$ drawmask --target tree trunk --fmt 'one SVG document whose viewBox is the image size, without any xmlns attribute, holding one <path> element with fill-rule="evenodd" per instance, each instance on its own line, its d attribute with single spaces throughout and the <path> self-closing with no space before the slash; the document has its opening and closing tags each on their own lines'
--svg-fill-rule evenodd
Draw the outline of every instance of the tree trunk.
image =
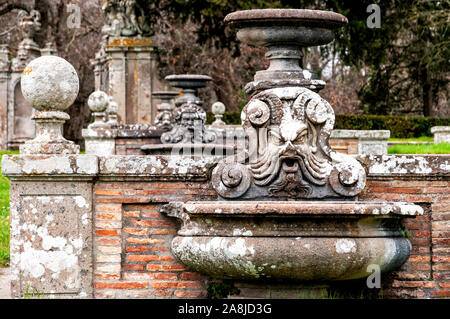
<svg viewBox="0 0 450 319">
<path fill-rule="evenodd" d="M 431 81 L 428 71 L 426 68 L 425 68 L 420 71 L 421 76 L 420 76 L 422 87 L 422 91 L 423 111 L 423 115 L 426 116 L 433 116 L 433 95 Z"/>
</svg>

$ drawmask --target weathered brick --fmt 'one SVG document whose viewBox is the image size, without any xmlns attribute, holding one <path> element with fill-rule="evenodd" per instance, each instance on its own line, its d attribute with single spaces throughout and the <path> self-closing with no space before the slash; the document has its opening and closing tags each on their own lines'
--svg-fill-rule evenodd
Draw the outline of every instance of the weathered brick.
<svg viewBox="0 0 450 319">
<path fill-rule="evenodd" d="M 153 289 L 172 289 L 193 288 L 202 288 L 202 284 L 200 282 L 196 281 L 164 281 L 160 282 L 152 282 L 150 283 Z"/>
<path fill-rule="evenodd" d="M 159 261 L 165 261 L 170 262 L 174 261 L 173 257 L 166 255 L 161 256 L 157 255 L 129 255 L 126 257 L 126 261 L 137 262 Z"/>
<path fill-rule="evenodd" d="M 411 288 L 416 288 L 423 287 L 423 284 L 425 284 L 421 281 L 399 281 L 395 280 L 394 282 L 393 280 L 392 287 L 398 288 L 396 287 Z"/>
<path fill-rule="evenodd" d="M 95 273 L 94 276 L 96 279 L 105 280 L 120 280 L 120 274 L 118 273 Z"/>
<path fill-rule="evenodd" d="M 439 270 L 450 271 L 450 263 L 438 263 L 440 264 L 435 264 L 431 267 L 433 267 L 433 270 Z"/>
<path fill-rule="evenodd" d="M 169 226 L 174 227 L 175 227 L 175 224 L 172 222 L 167 221 L 163 220 L 131 220 L 131 223 L 135 225 L 135 226 L 148 227 Z"/>
<path fill-rule="evenodd" d="M 121 230 L 110 230 L 104 229 L 106 230 L 96 230 L 95 233 L 96 236 L 120 236 L 121 234 Z"/>
<path fill-rule="evenodd" d="M 120 204 L 111 204 L 107 203 L 109 204 L 99 204 L 95 205 L 95 210 L 98 212 L 121 212 L 122 210 L 122 205 Z"/>
<path fill-rule="evenodd" d="M 138 197 L 134 196 L 136 197 L 96 197 L 94 201 L 96 202 L 94 203 L 146 203 L 150 201 L 150 197 Z"/>
<path fill-rule="evenodd" d="M 408 260 L 408 262 L 414 262 L 412 263 L 419 262 L 426 262 L 430 261 L 430 256 L 411 256 Z"/>
<path fill-rule="evenodd" d="M 136 218 L 140 217 L 140 211 L 125 211 L 123 215 L 125 216 L 123 217 L 130 218 Z"/>
<path fill-rule="evenodd" d="M 146 228 L 125 228 L 122 230 L 126 233 L 138 236 L 147 236 L 148 231 L 147 230 Z"/>
<path fill-rule="evenodd" d="M 424 193 L 437 193 L 450 194 L 450 188 L 446 187 L 428 187 L 424 189 Z"/>
<path fill-rule="evenodd" d="M 179 298 L 197 298 L 201 296 L 202 296 L 202 291 L 186 291 L 178 290 L 174 292 L 174 295 Z"/>
<path fill-rule="evenodd" d="M 177 265 L 155 264 L 147 264 L 146 266 L 146 270 L 151 271 L 186 271 L 187 269 L 182 265 Z"/>
<path fill-rule="evenodd" d="M 173 295 L 173 290 L 159 290 L 155 292 L 155 296 L 160 297 L 169 297 Z"/>
<path fill-rule="evenodd" d="M 101 229 L 118 229 L 122 228 L 122 222 L 120 221 L 116 221 L 108 220 L 110 221 L 100 220 L 96 220 L 95 223 L 95 227 Z"/>
<path fill-rule="evenodd" d="M 96 213 L 95 215 L 95 219 L 98 220 L 121 220 L 121 213 L 119 212 L 113 212 L 109 213 Z"/>
<path fill-rule="evenodd" d="M 122 267 L 124 271 L 140 271 L 144 270 L 144 265 L 140 264 L 128 264 L 124 263 L 123 265 L 122 263 Z"/>
<path fill-rule="evenodd" d="M 450 290 L 440 290 L 436 291 L 432 291 L 431 294 L 434 297 L 450 297 Z"/>
<path fill-rule="evenodd" d="M 121 238 L 97 238 L 97 241 L 98 245 L 110 245 L 112 246 L 121 245 Z"/>
<path fill-rule="evenodd" d="M 157 212 L 148 211 L 146 212 L 141 212 L 141 217 L 144 218 L 160 218 L 162 217 L 161 213 Z"/>
<path fill-rule="evenodd" d="M 107 263 L 111 262 L 118 263 L 121 261 L 121 257 L 120 254 L 108 254 L 110 255 L 97 254 L 95 258 L 96 258 L 96 262 L 103 263 Z"/>
<path fill-rule="evenodd" d="M 421 195 L 414 195 L 404 194 L 406 195 L 401 195 L 403 196 L 403 200 L 409 202 L 413 202 L 417 203 L 422 202 L 432 202 L 434 201 L 432 196 L 430 195 L 425 194 Z"/>
<path fill-rule="evenodd" d="M 141 289 L 149 287 L 147 282 L 94 282 L 94 288 L 99 289 Z"/>
<path fill-rule="evenodd" d="M 189 280 L 199 280 L 203 279 L 203 276 L 200 274 L 192 272 L 184 272 L 180 274 L 180 279 Z"/>
<path fill-rule="evenodd" d="M 122 191 L 114 190 L 108 190 L 100 189 L 96 189 L 95 191 L 94 189 L 94 194 L 97 195 L 114 196 L 120 196 L 122 195 Z"/>
<path fill-rule="evenodd" d="M 148 251 L 149 247 L 147 246 L 137 246 L 133 247 L 127 246 L 125 249 L 125 251 L 126 253 L 131 252 L 141 252 Z"/>
<path fill-rule="evenodd" d="M 443 256 L 438 256 L 434 255 L 432 259 L 434 263 L 435 262 L 446 262 L 450 263 L 450 257 L 449 255 Z"/>
<path fill-rule="evenodd" d="M 169 248 L 167 247 L 161 246 L 163 247 L 156 247 L 152 246 L 151 248 L 150 246 L 150 251 L 157 252 L 165 252 L 169 251 Z"/>
<path fill-rule="evenodd" d="M 175 235 L 177 232 L 178 231 L 174 228 L 153 228 L 149 229 L 149 234 L 152 235 Z"/>
<path fill-rule="evenodd" d="M 164 242 L 164 240 L 162 239 L 146 238 L 142 238 L 128 237 L 127 239 L 126 237 L 126 242 L 132 244 L 159 244 Z"/>
<path fill-rule="evenodd" d="M 109 264 L 96 264 L 95 271 L 99 272 L 110 273 L 116 273 L 121 271 L 121 267 L 120 263 L 111 263 Z"/>
<path fill-rule="evenodd" d="M 430 268 L 430 264 L 418 263 L 411 263 L 407 265 L 408 270 L 420 270 L 424 271 L 425 270 L 429 270 Z"/>
<path fill-rule="evenodd" d="M 99 252 L 100 252 L 103 254 L 120 254 L 122 250 L 120 246 L 98 246 L 97 248 Z"/>
<path fill-rule="evenodd" d="M 435 245 L 442 245 L 449 246 L 450 244 L 450 238 L 432 238 L 432 244 Z"/>
<path fill-rule="evenodd" d="M 429 238 L 430 236 L 430 232 L 426 231 L 417 231 L 412 234 L 416 237 L 424 237 Z"/>
<path fill-rule="evenodd" d="M 450 221 L 433 221 L 432 224 L 432 229 L 435 230 L 450 230 Z"/>
</svg>

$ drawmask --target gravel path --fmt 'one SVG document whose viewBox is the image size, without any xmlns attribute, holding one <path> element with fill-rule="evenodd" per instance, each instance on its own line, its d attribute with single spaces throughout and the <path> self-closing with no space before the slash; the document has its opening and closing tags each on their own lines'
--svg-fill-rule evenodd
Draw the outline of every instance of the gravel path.
<svg viewBox="0 0 450 319">
<path fill-rule="evenodd" d="M 11 299 L 10 288 L 10 268 L 4 268 L 0 267 L 0 299 Z"/>
</svg>

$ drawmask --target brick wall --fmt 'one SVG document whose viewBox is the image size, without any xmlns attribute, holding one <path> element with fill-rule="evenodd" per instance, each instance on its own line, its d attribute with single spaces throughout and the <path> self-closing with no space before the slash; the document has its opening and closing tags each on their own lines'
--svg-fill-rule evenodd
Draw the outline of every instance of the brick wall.
<svg viewBox="0 0 450 319">
<path fill-rule="evenodd" d="M 202 169 L 204 164 L 184 170 L 183 165 L 177 170 L 170 164 L 173 181 L 164 182 L 156 181 L 169 177 L 167 172 L 158 177 L 152 171 L 153 160 L 146 156 L 138 158 L 120 157 L 113 161 L 100 160 L 101 176 L 94 186 L 94 229 L 94 286 L 96 298 L 205 298 L 208 279 L 189 271 L 176 261 L 169 248 L 177 229 L 176 220 L 159 213 L 159 206 L 172 201 L 205 200 L 217 200 L 217 195 L 208 182 L 209 169 Z M 404 201 L 421 205 L 424 209 L 424 215 L 411 219 L 406 219 L 403 226 L 412 244 L 411 258 L 398 270 L 382 277 L 382 298 L 450 298 L 450 230 L 450 185 L 446 166 L 442 164 L 445 159 L 437 156 L 426 158 L 387 155 L 361 158 L 368 166 L 368 179 L 366 187 L 359 200 L 377 200 Z M 131 164 L 140 166 L 140 175 L 125 172 Z M 364 280 L 355 291 L 357 297 L 366 286 Z M 191 181 L 195 175 L 200 181 Z M 346 282 L 343 289 L 349 289 Z M 122 168 L 114 168 L 120 164 Z"/>
<path fill-rule="evenodd" d="M 182 265 L 176 261 L 170 251 L 170 243 L 176 232 L 176 219 L 160 214 L 159 209 L 160 205 L 176 200 L 183 201 L 191 199 L 208 200 L 215 192 L 208 189 L 206 184 L 198 183 L 147 183 L 133 182 L 115 183 L 101 182 L 96 184 L 94 192 L 95 201 L 94 280 L 95 298 L 206 298 L 206 278 L 198 274 L 190 272 Z"/>
<path fill-rule="evenodd" d="M 439 180 L 432 181 L 420 180 L 392 180 L 384 181 L 376 180 L 368 182 L 361 199 L 403 201 L 416 203 L 424 208 L 424 215 L 411 219 L 404 220 L 404 227 L 412 245 L 411 257 L 399 270 L 392 273 L 382 280 L 384 297 L 403 298 L 433 298 L 450 297 L 450 185 L 449 181 Z"/>
<path fill-rule="evenodd" d="M 176 232 L 177 225 L 175 220 L 159 213 L 159 206 L 171 201 L 208 200 L 215 199 L 215 191 L 209 188 L 208 183 L 160 182 L 149 183 L 133 182 L 112 183 L 99 181 L 95 186 L 94 194 L 95 198 L 95 262 L 94 285 L 96 298 L 205 298 L 207 278 L 189 271 L 182 265 L 176 261 L 170 251 L 170 243 Z M 384 298 L 431 298 L 450 297 L 450 250 L 449 246 L 450 238 L 449 226 L 450 222 L 450 189 L 448 181 L 388 180 L 390 181 L 369 180 L 361 200 L 388 200 L 414 202 L 424 207 L 425 215 L 404 221 L 404 228 L 407 232 L 412 245 L 411 257 L 400 269 L 382 278 Z"/>
<path fill-rule="evenodd" d="M 358 140 L 357 138 L 353 139 L 334 139 L 330 138 L 329 141 L 331 148 L 338 152 L 348 154 L 358 154 Z"/>
</svg>

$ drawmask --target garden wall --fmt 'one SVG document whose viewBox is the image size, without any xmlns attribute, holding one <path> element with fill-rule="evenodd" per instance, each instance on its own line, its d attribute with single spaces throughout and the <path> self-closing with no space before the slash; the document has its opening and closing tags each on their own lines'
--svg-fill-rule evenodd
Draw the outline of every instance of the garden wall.
<svg viewBox="0 0 450 319">
<path fill-rule="evenodd" d="M 170 243 L 177 230 L 177 220 L 159 212 L 161 205 L 174 201 L 203 200 L 219 199 L 209 182 L 209 173 L 219 159 L 212 157 L 197 159 L 186 159 L 164 156 L 118 156 L 98 157 L 93 155 L 45 156 L 29 156 L 12 155 L 3 157 L 3 174 L 11 179 L 11 237 L 12 295 L 19 298 L 28 284 L 55 297 L 96 298 L 207 298 L 207 286 L 211 279 L 192 272 L 179 263 L 170 252 Z M 368 172 L 367 186 L 360 198 L 366 200 L 387 200 L 411 202 L 423 206 L 425 214 L 404 222 L 405 236 L 409 236 L 412 246 L 411 258 L 398 271 L 382 276 L 382 292 L 378 289 L 368 289 L 363 281 L 342 286 L 339 291 L 358 297 L 362 291 L 386 298 L 433 298 L 450 297 L 450 231 L 450 155 L 428 155 L 420 156 L 398 155 L 360 157 Z M 252 285 L 235 284 L 242 291 L 238 297 L 270 297 L 274 286 L 261 280 Z M 63 251 L 72 263 L 56 267 L 51 261 L 57 251 Z M 37 277 L 31 270 L 37 267 L 42 271 Z M 297 284 L 286 285 L 294 290 Z M 59 166 L 52 165 L 56 157 Z"/>
</svg>

